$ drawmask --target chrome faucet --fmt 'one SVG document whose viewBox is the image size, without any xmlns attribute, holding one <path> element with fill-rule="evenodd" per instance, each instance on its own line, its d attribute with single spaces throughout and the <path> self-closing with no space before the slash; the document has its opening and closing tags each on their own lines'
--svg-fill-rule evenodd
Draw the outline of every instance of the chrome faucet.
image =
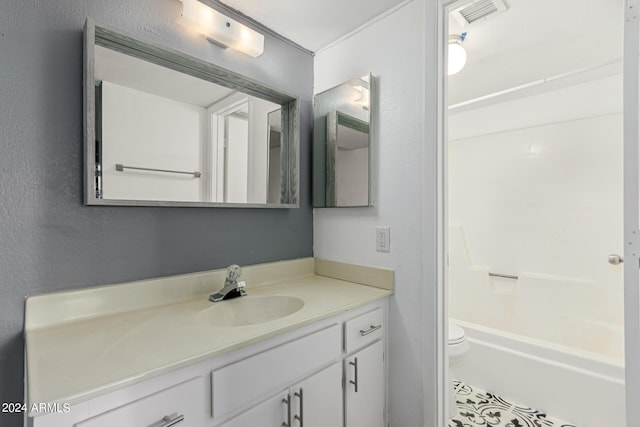
<svg viewBox="0 0 640 427">
<path fill-rule="evenodd" d="M 245 282 L 243 281 L 238 282 L 237 279 L 241 276 L 242 270 L 240 266 L 235 264 L 233 264 L 227 267 L 227 274 L 224 286 L 221 290 L 209 296 L 209 301 L 215 302 L 247 295 L 246 291 L 244 290 Z"/>
</svg>

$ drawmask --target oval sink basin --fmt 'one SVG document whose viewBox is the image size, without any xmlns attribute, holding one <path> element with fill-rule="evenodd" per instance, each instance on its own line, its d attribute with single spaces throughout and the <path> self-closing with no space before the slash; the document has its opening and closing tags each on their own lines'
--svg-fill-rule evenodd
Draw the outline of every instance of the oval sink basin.
<svg viewBox="0 0 640 427">
<path fill-rule="evenodd" d="M 198 320 L 207 322 L 214 326 L 228 327 L 252 325 L 271 321 L 285 317 L 299 311 L 304 305 L 304 301 L 296 297 L 282 296 L 246 296 L 218 302 L 198 314 Z"/>
</svg>

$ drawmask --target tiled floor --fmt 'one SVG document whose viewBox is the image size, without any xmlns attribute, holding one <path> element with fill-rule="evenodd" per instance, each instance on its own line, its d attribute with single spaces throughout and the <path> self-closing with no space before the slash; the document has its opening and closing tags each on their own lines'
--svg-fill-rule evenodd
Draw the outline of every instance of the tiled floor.
<svg viewBox="0 0 640 427">
<path fill-rule="evenodd" d="M 493 427 L 577 427 L 572 424 L 561 421 L 550 417 L 546 414 L 525 406 L 516 405 L 506 401 L 500 397 L 488 392 L 470 386 L 459 381 L 454 381 L 456 389 L 456 397 L 459 413 L 456 417 L 449 420 L 449 427 L 474 427 L 478 426 Z"/>
</svg>

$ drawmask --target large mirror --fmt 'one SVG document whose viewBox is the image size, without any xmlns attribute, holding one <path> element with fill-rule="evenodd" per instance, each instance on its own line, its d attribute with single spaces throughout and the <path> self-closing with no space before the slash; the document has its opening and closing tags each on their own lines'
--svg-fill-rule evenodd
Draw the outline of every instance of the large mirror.
<svg viewBox="0 0 640 427">
<path fill-rule="evenodd" d="M 237 74 L 176 51 L 141 42 L 123 34 L 87 21 L 85 28 L 85 203 L 92 205 L 261 207 L 298 207 L 298 188 L 299 106 L 296 98 L 273 90 Z"/>
<path fill-rule="evenodd" d="M 371 122 L 374 96 L 374 80 L 371 74 L 367 73 L 314 96 L 314 133 L 313 142 L 314 150 L 313 195 L 314 207 L 357 207 L 373 205 L 372 141 L 373 135 Z"/>
</svg>

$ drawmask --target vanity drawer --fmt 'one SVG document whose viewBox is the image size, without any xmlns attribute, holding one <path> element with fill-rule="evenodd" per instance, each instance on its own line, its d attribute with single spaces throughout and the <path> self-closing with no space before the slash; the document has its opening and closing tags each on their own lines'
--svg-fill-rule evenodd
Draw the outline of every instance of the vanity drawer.
<svg viewBox="0 0 640 427">
<path fill-rule="evenodd" d="M 204 392 L 205 388 L 204 378 L 200 376 L 162 390 L 75 424 L 74 427 L 156 427 L 173 425 L 180 426 L 201 426 L 206 415 L 206 401 Z"/>
<path fill-rule="evenodd" d="M 349 353 L 357 349 L 378 339 L 382 338 L 384 331 L 384 322 L 383 311 L 379 308 L 349 320 L 344 323 L 344 349 L 345 353 Z"/>
<path fill-rule="evenodd" d="M 294 382 L 340 359 L 340 345 L 341 339 L 340 326 L 336 324 L 327 328 L 255 355 L 212 372 L 212 415 L 216 418 L 229 415 L 271 393 L 283 390 L 288 387 Z"/>
</svg>

